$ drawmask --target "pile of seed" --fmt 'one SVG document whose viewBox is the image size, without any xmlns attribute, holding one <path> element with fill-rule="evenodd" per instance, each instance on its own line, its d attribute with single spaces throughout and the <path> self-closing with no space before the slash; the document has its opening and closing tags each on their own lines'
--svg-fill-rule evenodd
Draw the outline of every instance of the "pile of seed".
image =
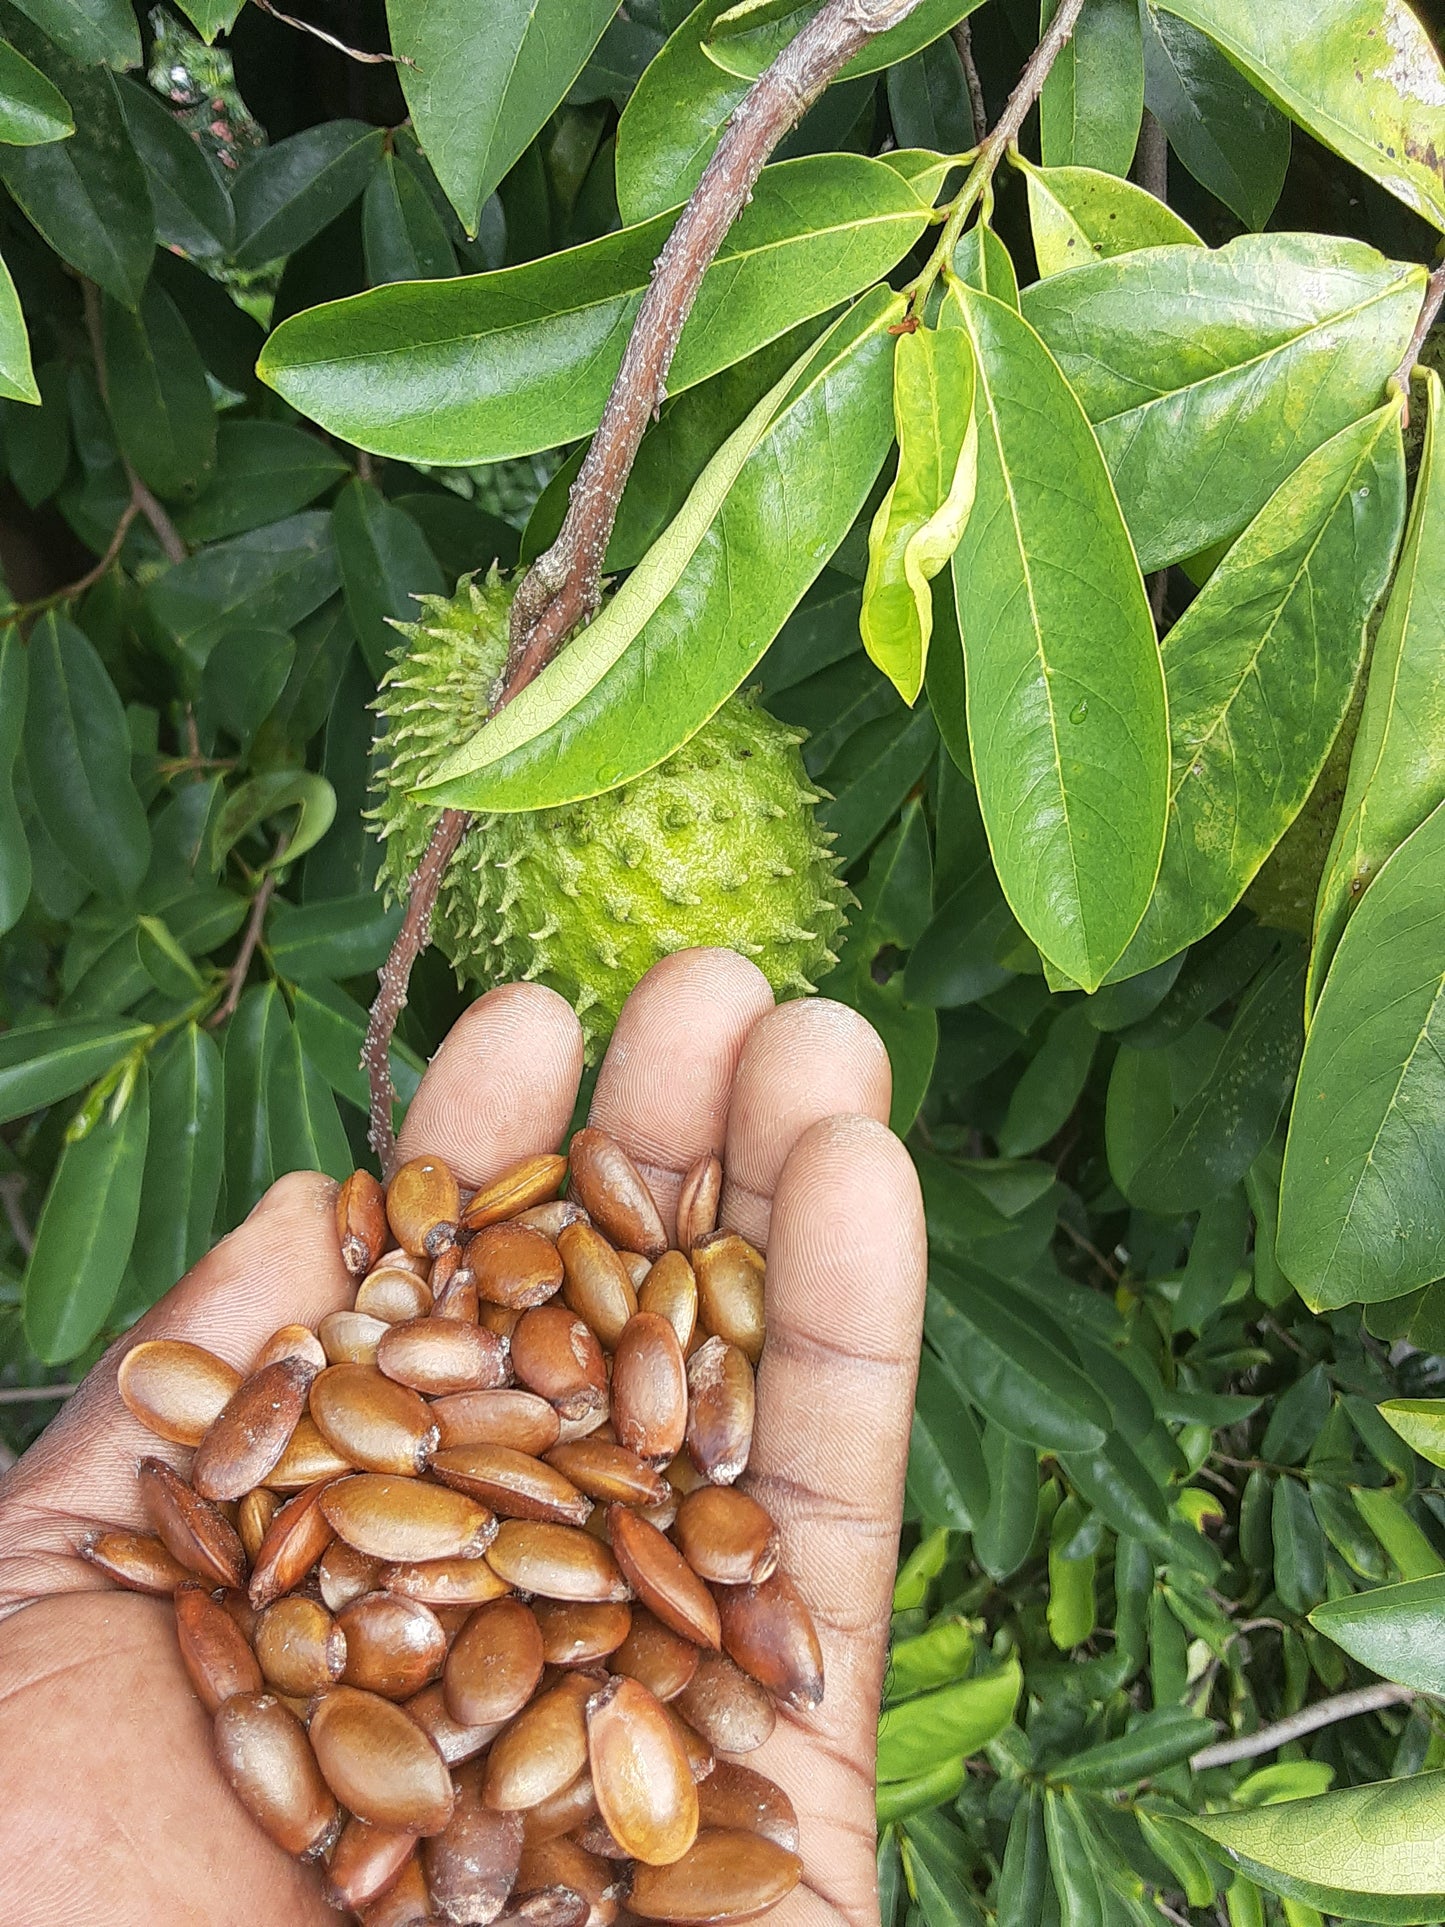
<svg viewBox="0 0 1445 1927">
<path fill-rule="evenodd" d="M 362 1170 L 341 1185 L 336 1213 L 344 1263 L 358 1282 L 354 1308 L 274 1333 L 245 1378 L 205 1349 L 169 1339 L 135 1345 L 120 1365 L 119 1390 L 130 1411 L 157 1436 L 195 1450 L 187 1479 L 159 1457 L 141 1461 L 138 1481 L 154 1536 L 102 1530 L 84 1540 L 84 1555 L 123 1587 L 174 1596 L 180 1656 L 213 1722 L 220 1767 L 260 1827 L 286 1851 L 324 1865 L 326 1898 L 375 1927 L 517 1921 L 537 1927 L 600 1927 L 623 1918 L 691 1924 L 748 1920 L 774 1906 L 800 1878 L 796 1813 L 776 1784 L 733 1760 L 769 1737 L 778 1700 L 803 1709 L 822 1700 L 822 1657 L 808 1609 L 778 1562 L 778 1532 L 765 1510 L 733 1484 L 748 1464 L 764 1318 L 764 1260 L 740 1235 L 715 1230 L 722 1171 L 715 1156 L 698 1160 L 681 1189 L 675 1249 L 641 1173 L 615 1140 L 591 1127 L 575 1135 L 568 1156 L 529 1157 L 468 1198 L 438 1159 L 406 1163 L 385 1190 Z"/>
</svg>

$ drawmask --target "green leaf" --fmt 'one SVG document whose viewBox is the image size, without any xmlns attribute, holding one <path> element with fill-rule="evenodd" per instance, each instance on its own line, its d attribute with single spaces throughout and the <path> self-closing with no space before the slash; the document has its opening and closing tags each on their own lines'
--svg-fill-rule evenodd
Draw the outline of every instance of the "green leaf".
<svg viewBox="0 0 1445 1927">
<path fill-rule="evenodd" d="M 533 0 L 498 0 L 481 10 L 463 0 L 387 0 L 387 17 L 402 88 L 415 130 L 440 182 L 468 233 L 476 235 L 482 205 L 565 96 L 616 10 L 616 0 L 573 0 L 563 8 L 540 6 Z"/>
<path fill-rule="evenodd" d="M 1118 1434 L 1111 1434 L 1100 1447 L 1087 1451 L 1073 1451 L 1061 1456 L 1061 1462 L 1073 1488 L 1116 1532 L 1142 1541 L 1160 1555 L 1178 1557 L 1180 1548 L 1170 1539 L 1165 1498 L 1160 1486 L 1136 1454 Z"/>
<path fill-rule="evenodd" d="M 1374 0 L 1281 0 L 1262 8 L 1253 0 L 1167 0 L 1168 10 L 1204 32 L 1271 99 L 1302 126 L 1437 227 L 1445 228 L 1445 192 L 1441 156 L 1445 154 L 1445 73 L 1424 26 L 1406 5 Z"/>
<path fill-rule="evenodd" d="M 82 66 L 107 65 L 121 70 L 141 63 L 142 53 L 139 31 L 129 0 L 14 0 L 18 10 L 29 18 L 68 58 Z"/>
<path fill-rule="evenodd" d="M 1019 308 L 1019 293 L 1016 272 L 1007 248 L 990 225 L 981 220 L 965 231 L 954 252 L 954 271 L 958 277 L 981 292 L 993 295 L 1015 309 Z"/>
<path fill-rule="evenodd" d="M 866 650 L 911 706 L 922 689 L 933 617 L 930 581 L 947 563 L 957 545 L 973 503 L 977 466 L 978 431 L 974 413 L 975 369 L 969 337 L 958 327 L 941 330 L 924 327 L 897 336 L 894 357 L 893 407 L 899 450 L 897 473 L 874 518 L 869 536 L 869 563 L 859 624 Z"/>
<path fill-rule="evenodd" d="M 1122 977 L 1147 969 L 1207 934 L 1226 917 L 1307 799 L 1347 710 L 1365 650 L 1365 625 L 1389 577 L 1403 514 L 1403 462 L 1397 405 L 1392 401 L 1316 449 L 1265 505 L 1164 640 L 1162 654 L 1169 695 L 1172 766 L 1166 847 L 1153 899 L 1115 974 Z"/>
<path fill-rule="evenodd" d="M 28 1115 L 71 1095 L 106 1071 L 147 1035 L 150 1026 L 111 1019 L 100 1020 L 46 1021 L 18 1026 L 0 1034 L 0 1124 Z"/>
<path fill-rule="evenodd" d="M 290 1026 L 282 996 L 273 982 L 248 988 L 227 1027 L 224 1042 L 225 1192 L 225 1221 L 235 1225 L 252 1209 L 276 1176 L 270 1119 L 274 1065 L 283 1047 L 288 1047 Z"/>
<path fill-rule="evenodd" d="M 255 775 L 232 792 L 211 826 L 211 862 L 217 870 L 231 848 L 269 819 L 293 808 L 299 811 L 283 854 L 270 857 L 261 867 L 268 870 L 280 863 L 291 864 L 322 839 L 335 817 L 336 795 L 327 779 L 313 772 L 281 768 Z"/>
<path fill-rule="evenodd" d="M 1309 1007 L 1314 1007 L 1346 922 L 1360 896 L 1388 857 L 1445 797 L 1445 549 L 1445 445 L 1439 433 L 1445 395 L 1437 372 L 1425 371 L 1427 406 L 1425 435 L 1403 549 L 1371 653 L 1368 684 L 1351 759 L 1345 795 L 1320 887 L 1308 984 Z"/>
<path fill-rule="evenodd" d="M 224 1144 L 221 1052 L 210 1034 L 193 1023 L 186 1025 L 153 1061 L 150 1086 L 151 1124 L 132 1260 L 146 1300 L 153 1303 L 195 1264 L 208 1250 L 222 1175 Z"/>
<path fill-rule="evenodd" d="M 695 732 L 745 678 L 857 515 L 891 440 L 889 324 L 902 312 L 902 300 L 883 287 L 863 299 L 757 407 L 708 465 L 677 519 L 594 621 L 506 710 L 452 757 L 423 792 L 427 800 L 471 808 L 536 809 L 605 791 L 656 765 Z"/>
<path fill-rule="evenodd" d="M 319 1170 L 339 1180 L 349 1174 L 355 1162 L 330 1089 L 304 1053 L 300 1031 L 293 1023 L 278 1044 L 269 1066 L 266 1099 L 272 1173 L 276 1178 L 291 1170 Z"/>
<path fill-rule="evenodd" d="M 1445 1565 L 1430 1540 L 1393 1490 L 1355 1485 L 1350 1491 L 1357 1509 L 1405 1580 L 1415 1580 L 1432 1576 L 1440 1572 Z"/>
<path fill-rule="evenodd" d="M 973 1547 L 978 1562 L 993 1580 L 1001 1582 L 1017 1571 L 1029 1553 L 1035 1535 L 1040 1495 L 1038 1461 L 1033 1445 L 1012 1436 L 1001 1425 L 990 1423 L 983 1430 L 983 1448 L 991 1495 L 987 1514 L 975 1524 Z"/>
<path fill-rule="evenodd" d="M 134 892 L 146 870 L 150 852 L 150 835 L 144 809 L 132 777 L 130 743 L 124 709 L 111 679 L 91 642 L 75 624 L 51 611 L 32 630 L 29 643 L 30 688 L 25 725 L 27 764 L 37 810 L 66 860 L 97 892 L 121 898 Z"/>
<path fill-rule="evenodd" d="M 1319 1796 L 1227 1814 L 1178 1816 L 1223 1850 L 1226 1861 L 1275 1893 L 1302 1900 L 1354 1921 L 1391 1923 L 1398 1927 L 1425 1927 L 1445 1917 L 1445 1772 L 1433 1771 L 1378 1784 L 1352 1787 Z"/>
<path fill-rule="evenodd" d="M 968 1676 L 978 1643 L 975 1627 L 966 1619 L 950 1616 L 931 1624 L 922 1634 L 895 1640 L 891 1649 L 886 1684 L 886 1697 L 891 1703 Z M 978 1466 L 982 1475 L 982 1459 Z"/>
<path fill-rule="evenodd" d="M 162 995 L 178 1001 L 191 999 L 202 993 L 205 987 L 203 978 L 163 919 L 157 916 L 142 916 L 137 919 L 135 931 L 137 958 L 151 982 Z"/>
<path fill-rule="evenodd" d="M 1060 1010 L 1051 1021 L 1045 1039 L 1014 1086 L 997 1137 L 998 1148 L 1005 1157 L 1022 1156 L 1039 1149 L 1063 1127 L 1082 1093 L 1100 1037 L 1084 1010 L 1076 1005 Z"/>
<path fill-rule="evenodd" d="M 101 67 L 80 65 L 19 21 L 7 24 L 7 33 L 63 95 L 76 131 L 69 139 L 32 147 L 0 146 L 0 178 L 43 238 L 67 262 L 125 306 L 137 307 L 148 274 L 153 250 L 153 215 L 145 173 L 130 139 L 115 78 Z M 46 2 L 43 11 L 79 16 L 79 7 Z M 134 34 L 129 4 L 116 0 Z M 109 55 L 90 54 L 78 58 L 99 59 Z M 132 59 L 140 59 L 137 41 Z"/>
<path fill-rule="evenodd" d="M 1300 1464 L 1306 1458 L 1329 1414 L 1331 1402 L 1329 1383 L 1323 1365 L 1317 1364 L 1298 1379 L 1276 1400 L 1259 1451 L 1259 1456 L 1276 1464 Z"/>
<path fill-rule="evenodd" d="M 151 611 L 175 639 L 191 666 L 198 672 L 219 636 L 228 628 L 243 627 L 289 630 L 322 604 L 340 585 L 329 513 L 308 511 L 205 548 L 165 573 L 146 592 Z"/>
<path fill-rule="evenodd" d="M 1143 584 L 1098 445 L 1060 370 L 1031 328 L 1008 305 L 960 285 L 943 310 L 961 317 L 977 356 L 978 481 L 974 507 L 952 563 L 963 640 L 971 747 L 980 803 L 1000 881 L 1014 915 L 1039 948 L 1076 983 L 1095 989 L 1132 937 L 1157 876 L 1167 801 L 1168 743 L 1163 676 Z M 1071 478 L 1067 492 L 1056 487 L 1061 471 Z"/>
<path fill-rule="evenodd" d="M 1020 157 L 1015 163 L 1025 172 L 1032 234 L 1040 276 L 1049 276 L 1097 259 L 1111 258 L 1143 248 L 1170 245 L 1202 245 L 1197 235 L 1173 210 L 1133 183 L 1090 168 L 1069 166 L 1038 168 Z"/>
<path fill-rule="evenodd" d="M 1445 858 L 1445 810 L 1443 804 L 1395 851 L 1374 880 L 1344 931 L 1309 1030 L 1287 1142 L 1280 1206 L 1279 1262 L 1306 1302 L 1316 1309 L 1396 1297 L 1445 1274 L 1445 1148 L 1433 1126 L 1445 1103 L 1441 1050 L 1445 1032 L 1445 919 L 1439 885 Z M 1390 996 L 1381 996 L 1381 958 L 1388 958 Z"/>
<path fill-rule="evenodd" d="M 1386 1678 L 1429 1694 L 1445 1693 L 1445 1575 L 1438 1575 L 1326 1600 L 1310 1613 L 1311 1622 L 1357 1661 Z"/>
<path fill-rule="evenodd" d="M 1272 1509 L 1275 1587 L 1284 1603 L 1293 1612 L 1306 1613 L 1318 1603 L 1325 1590 L 1325 1539 L 1305 1486 L 1299 1480 L 1283 1476 L 1275 1482 Z"/>
<path fill-rule="evenodd" d="M 214 721 L 247 746 L 278 701 L 286 685 L 295 660 L 296 646 L 289 634 L 269 629 L 239 628 L 226 631 L 209 653 L 202 671 L 197 708 L 204 721 Z"/>
<path fill-rule="evenodd" d="M 22 744 L 28 682 L 27 651 L 18 631 L 12 624 L 0 631 L 0 936 L 12 928 L 19 919 L 29 899 L 32 877 L 30 849 L 15 793 L 14 779 Z"/>
<path fill-rule="evenodd" d="M 374 677 L 382 676 L 397 642 L 396 623 L 415 621 L 420 612 L 415 598 L 424 594 L 445 595 L 449 587 L 417 524 L 402 510 L 387 502 L 377 488 L 357 478 L 340 490 L 333 513 L 333 533 L 346 604 L 363 656 Z"/>
<path fill-rule="evenodd" d="M 294 989 L 293 1018 L 307 1058 L 333 1090 L 365 1113 L 369 1105 L 369 1083 L 361 1060 L 368 1012 L 334 984 L 309 978 Z M 414 1096 L 426 1064 L 412 1050 L 394 1039 L 391 1048 L 391 1069 L 399 1107 L 404 1110 Z"/>
<path fill-rule="evenodd" d="M 907 1477 L 907 1497 L 926 1525 L 971 1531 L 988 1509 L 988 1483 L 977 1426 L 970 1412 L 932 1354 L 925 1350 L 920 1360 L 916 1405 L 912 1422 Z"/>
<path fill-rule="evenodd" d="M 72 135 L 76 128 L 66 99 L 44 74 L 13 47 L 0 40 L 0 140 L 9 145 L 28 146 L 60 140 Z"/>
<path fill-rule="evenodd" d="M 1159 247 L 1036 282 L 1023 295 L 1025 314 L 1054 354 L 1097 430 L 1142 566 L 1149 571 L 1192 555 L 1241 529 L 1312 450 L 1377 407 L 1384 383 L 1404 353 L 1422 296 L 1421 269 L 1389 261 L 1358 242 L 1321 235 L 1243 235 L 1219 250 Z"/>
<path fill-rule="evenodd" d="M 1030 1786 L 1022 1794 L 1011 1818 L 997 1885 L 996 1902 L 998 1927 L 1041 1927 L 1046 1895 L 1053 1896 L 1049 1873 L 1042 1793 Z"/>
<path fill-rule="evenodd" d="M 958 1682 L 886 1709 L 879 1723 L 877 1777 L 884 1782 L 905 1779 L 931 1768 L 943 1755 L 969 1755 L 979 1751 L 1010 1724 L 1022 1685 L 1022 1671 L 1016 1658 L 1012 1657 L 997 1672 Z"/>
<path fill-rule="evenodd" d="M 714 14 L 706 44 L 709 56 L 723 69 L 748 80 L 758 77 L 818 10 L 822 0 L 794 0 L 794 4 L 728 0 L 727 10 Z M 901 23 L 876 36 L 840 70 L 840 79 L 854 78 L 881 70 L 906 59 L 939 37 L 981 4 L 983 0 L 923 0 L 921 4 Z"/>
<path fill-rule="evenodd" d="M 84 1138 L 64 1146 L 42 1209 L 24 1279 L 24 1329 L 30 1349 L 49 1365 L 65 1362 L 83 1352 L 103 1327 L 117 1295 L 135 1235 L 148 1136 L 147 1082 L 143 1068 L 117 1116 L 112 1105 Z"/>
<path fill-rule="evenodd" d="M 289 980 L 303 982 L 318 978 L 340 979 L 373 974 L 384 963 L 401 924 L 402 905 L 388 905 L 379 892 L 362 896 L 296 905 L 280 902 L 270 920 L 267 949 L 276 972 Z"/>
<path fill-rule="evenodd" d="M 1277 203 L 1288 166 L 1291 144 L 1289 123 L 1208 40 L 1170 7 L 1148 0 L 1138 8 L 1143 26 L 1143 62 L 1147 105 L 1163 127 L 1174 152 L 1197 181 L 1231 209 L 1248 228 L 1261 229 Z"/>
<path fill-rule="evenodd" d="M 177 529 L 190 544 L 199 545 L 242 534 L 300 511 L 349 471 L 346 461 L 317 436 L 283 422 L 222 419 L 218 424 L 214 474 L 201 495 L 177 514 Z"/>
<path fill-rule="evenodd" d="M 216 463 L 217 424 L 205 367 L 185 322 L 169 296 L 152 283 L 136 312 L 107 297 L 104 306 L 104 338 L 108 378 L 107 403 L 119 445 L 143 481 L 163 498 L 195 495 Z"/>
<path fill-rule="evenodd" d="M 899 146 L 955 154 L 971 149 L 975 143 L 972 110 L 960 57 L 951 39 L 945 35 L 911 58 L 888 68 L 885 79 L 890 121 Z"/>
<path fill-rule="evenodd" d="M 1048 1789 L 1043 1796 L 1045 1829 L 1050 1867 L 1064 1927 L 1110 1927 L 1110 1905 L 1106 1884 L 1091 1847 L 1090 1831 L 1082 1824 L 1077 1807 L 1065 1796 Z"/>
<path fill-rule="evenodd" d="M 155 213 L 156 237 L 162 242 L 200 260 L 218 259 L 229 253 L 235 238 L 235 219 L 227 183 L 218 164 L 157 96 L 140 83 L 125 78 L 119 82 L 120 99 L 130 137 L 145 169 Z"/>
<path fill-rule="evenodd" d="M 1397 1434 L 1416 1452 L 1434 1466 L 1445 1466 L 1445 1400 L 1397 1399 L 1387 1401 L 1379 1407 L 1380 1414 Z"/>
<path fill-rule="evenodd" d="M 622 357 L 628 333 L 673 220 L 661 217 L 523 266 L 441 282 L 396 284 L 289 318 L 269 336 L 259 373 L 296 408 L 347 440 L 385 455 L 436 463 L 493 461 L 566 443 L 593 432 Z M 809 316 L 823 312 L 879 279 L 921 234 L 928 212 L 899 173 L 863 156 L 834 154 L 765 168 L 749 205 L 721 245 L 682 333 L 667 384 L 674 395 L 728 366 Z"/>
<path fill-rule="evenodd" d="M 901 705 L 853 732 L 827 766 L 827 781 L 834 793 L 819 812 L 824 829 L 834 838 L 834 855 L 846 865 L 863 855 L 923 777 L 937 754 L 938 733 L 927 707 L 910 712 Z M 887 684 L 880 684 L 892 705 L 898 701 Z"/>
<path fill-rule="evenodd" d="M 246 0 L 176 0 L 179 7 L 208 45 L 212 44 L 219 33 L 229 31 L 241 12 Z"/>
<path fill-rule="evenodd" d="M 398 281 L 449 277 L 457 273 L 457 262 L 447 230 L 414 170 L 386 152 L 366 188 L 363 201 L 363 240 L 368 282 L 375 285 Z"/>
<path fill-rule="evenodd" d="M 1045 80 L 1039 103 L 1041 152 L 1045 167 L 1084 167 L 1123 177 L 1130 169 L 1139 135 L 1144 99 L 1144 80 L 1138 0 L 1088 0 L 1071 37 L 1061 50 Z M 1057 0 L 1042 0 L 1039 28 L 1046 28 L 1057 10 Z"/>
<path fill-rule="evenodd" d="M 232 257 L 238 267 L 259 267 L 292 254 L 316 237 L 362 194 L 382 152 L 386 131 L 355 120 L 327 120 L 260 150 L 239 169 L 232 185 L 236 237 Z"/>
<path fill-rule="evenodd" d="M 1107 1792 L 1125 1788 L 1143 1779 L 1155 1777 L 1182 1763 L 1208 1743 L 1217 1730 L 1215 1724 L 1184 1707 L 1165 1707 L 1134 1717 L 1127 1732 L 1067 1757 L 1049 1768 L 1049 1779 L 1055 1783 Z"/>
</svg>

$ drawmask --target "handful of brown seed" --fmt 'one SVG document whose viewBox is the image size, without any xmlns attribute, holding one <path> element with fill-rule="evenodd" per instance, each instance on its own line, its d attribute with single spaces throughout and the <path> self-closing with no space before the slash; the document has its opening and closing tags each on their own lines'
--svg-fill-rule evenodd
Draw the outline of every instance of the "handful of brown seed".
<svg viewBox="0 0 1445 1927">
<path fill-rule="evenodd" d="M 739 1235 L 715 1230 L 722 1168 L 707 1155 L 685 1177 L 673 1249 L 643 1176 L 617 1142 L 589 1127 L 560 1155 L 529 1157 L 466 1198 L 443 1163 L 422 1157 L 399 1168 L 386 1191 L 363 1170 L 340 1186 L 336 1211 L 343 1261 L 358 1282 L 354 1308 L 273 1334 L 246 1377 L 201 1347 L 168 1339 L 135 1345 L 118 1371 L 124 1403 L 156 1435 L 195 1450 L 188 1481 L 159 1457 L 141 1461 L 138 1480 L 155 1536 L 103 1530 L 86 1538 L 83 1554 L 124 1588 L 174 1596 L 181 1660 L 214 1722 L 221 1769 L 262 1829 L 286 1851 L 323 1864 L 326 1898 L 375 1927 L 525 1922 L 534 1927 L 603 1927 L 622 1919 L 702 1924 L 755 1919 L 792 1891 L 801 1874 L 796 1813 L 773 1781 L 720 1755 L 749 1753 L 772 1733 L 776 1700 L 804 1709 L 823 1698 L 822 1654 L 806 1604 L 778 1563 L 778 1533 L 764 1508 L 734 1486 L 749 1461 L 756 1366 L 764 1341 L 764 1259 Z"/>
</svg>

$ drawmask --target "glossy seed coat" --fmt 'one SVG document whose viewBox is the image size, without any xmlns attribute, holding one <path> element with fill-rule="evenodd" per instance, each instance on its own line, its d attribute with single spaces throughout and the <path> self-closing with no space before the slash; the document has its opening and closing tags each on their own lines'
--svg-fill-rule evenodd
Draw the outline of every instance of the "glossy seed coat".
<svg viewBox="0 0 1445 1927">
<path fill-rule="evenodd" d="M 177 1340 L 152 1340 L 132 1347 L 122 1360 L 117 1373 L 117 1390 L 128 1409 L 152 1434 L 183 1446 L 196 1447 L 242 1383 L 242 1375 L 227 1363 L 200 1346 Z"/>
<path fill-rule="evenodd" d="M 321 1698 L 312 1715 L 309 1734 L 321 1771 L 336 1797 L 350 1811 L 378 1826 L 424 1834 L 440 1833 L 451 1817 L 454 1799 L 449 1771 L 435 1745 L 403 1708 L 380 1696 L 342 1685 Z"/>
</svg>

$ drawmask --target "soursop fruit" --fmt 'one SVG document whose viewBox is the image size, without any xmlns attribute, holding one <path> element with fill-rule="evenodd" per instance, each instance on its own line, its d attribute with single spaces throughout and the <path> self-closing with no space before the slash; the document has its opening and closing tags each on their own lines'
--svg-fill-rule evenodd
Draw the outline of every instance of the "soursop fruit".
<svg viewBox="0 0 1445 1927">
<path fill-rule="evenodd" d="M 816 803 L 798 748 L 801 738 L 746 695 L 737 695 L 667 761 L 617 790 L 586 801 L 537 812 L 480 815 L 464 838 L 438 893 L 432 936 L 464 980 L 485 987 L 518 979 L 545 983 L 569 999 L 582 1022 L 591 1059 L 609 1037 L 624 998 L 642 974 L 662 956 L 692 945 L 726 945 L 755 961 L 779 995 L 807 992 L 831 965 L 848 895 L 812 806 Z M 391 899 L 403 899 L 439 812 L 409 794 L 484 722 L 489 695 L 504 660 L 512 588 L 493 570 L 486 579 L 464 578 L 454 598 L 421 597 L 421 620 L 407 625 L 375 704 L 383 719 L 372 817 L 385 843 L 381 882 Z"/>
</svg>

